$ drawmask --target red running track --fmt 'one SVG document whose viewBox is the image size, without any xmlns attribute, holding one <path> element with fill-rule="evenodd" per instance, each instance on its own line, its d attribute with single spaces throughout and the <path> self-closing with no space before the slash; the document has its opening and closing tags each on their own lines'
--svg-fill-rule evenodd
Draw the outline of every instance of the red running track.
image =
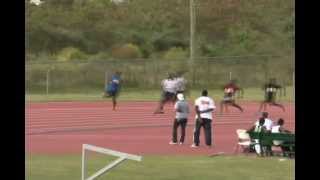
<svg viewBox="0 0 320 180">
<path fill-rule="evenodd" d="M 206 155 L 218 152 L 232 153 L 237 140 L 236 129 L 247 129 L 252 126 L 259 116 L 257 112 L 259 105 L 257 102 L 239 102 L 245 111 L 242 114 L 230 106 L 229 113 L 221 115 L 214 113 L 213 128 L 213 141 L 214 147 L 210 149 L 206 148 L 203 144 L 204 140 L 203 132 L 201 132 L 200 139 L 200 147 L 195 149 L 191 148 L 194 123 L 194 111 L 189 117 L 186 135 L 186 141 L 184 145 L 169 145 L 171 134 L 172 121 L 174 117 L 173 104 L 167 104 L 165 107 L 165 114 L 160 114 L 154 115 L 153 112 L 157 105 L 157 102 L 119 102 L 119 108 L 115 111 L 111 111 L 111 102 L 52 102 L 48 103 L 26 103 L 26 152 L 38 154 L 77 154 L 81 153 L 82 144 L 90 144 L 108 148 L 129 153 L 144 155 L 148 154 L 153 155 L 164 155 L 179 154 Z M 275 120 L 281 117 L 285 119 L 285 127 L 294 131 L 295 121 L 295 111 L 294 104 L 285 103 L 286 112 L 282 112 L 278 107 L 268 107 L 269 115 L 271 119 Z M 190 102 L 190 109 L 194 105 Z"/>
</svg>

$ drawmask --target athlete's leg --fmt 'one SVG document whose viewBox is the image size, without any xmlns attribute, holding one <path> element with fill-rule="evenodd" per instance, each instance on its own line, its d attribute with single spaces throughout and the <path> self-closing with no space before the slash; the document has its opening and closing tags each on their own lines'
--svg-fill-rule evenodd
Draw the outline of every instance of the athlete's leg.
<svg viewBox="0 0 320 180">
<path fill-rule="evenodd" d="M 243 108 L 234 102 L 231 104 L 231 105 L 237 108 L 242 112 L 243 112 Z"/>
<path fill-rule="evenodd" d="M 223 110 L 225 102 L 223 101 L 221 101 L 220 104 L 220 114 L 224 113 L 223 112 Z"/>
<path fill-rule="evenodd" d="M 207 146 L 211 146 L 212 142 L 212 136 L 211 138 L 212 133 L 211 130 L 212 132 L 211 124 L 211 120 L 209 119 L 204 119 L 204 123 L 203 127 L 204 125 L 205 137 L 205 141 Z"/>
<path fill-rule="evenodd" d="M 229 103 L 225 103 L 224 106 L 226 114 L 227 113 L 229 113 L 228 109 Z"/>
<path fill-rule="evenodd" d="M 178 123 L 177 119 L 174 119 L 173 127 L 172 132 L 172 142 L 175 143 L 177 142 L 177 135 Z"/>
<path fill-rule="evenodd" d="M 181 124 L 181 134 L 180 143 L 184 143 L 185 136 L 185 132 L 187 123 L 187 119 L 186 119 L 182 121 Z"/>
<path fill-rule="evenodd" d="M 116 95 L 112 96 L 113 108 L 114 111 L 116 108 L 117 103 L 116 100 L 116 96 L 114 96 Z"/>
<path fill-rule="evenodd" d="M 274 102 L 269 105 L 280 107 L 283 111 L 284 113 L 285 111 L 285 107 L 281 104 Z"/>
<path fill-rule="evenodd" d="M 158 106 L 155 111 L 154 113 L 156 114 L 157 113 L 163 113 L 163 109 L 164 105 L 167 100 L 167 95 L 164 91 L 161 96 L 161 98 L 159 102 Z"/>
<path fill-rule="evenodd" d="M 264 111 L 266 110 L 266 105 L 267 103 L 268 102 L 265 101 L 261 102 L 259 109 L 259 111 L 260 113 L 263 107 Z"/>
<path fill-rule="evenodd" d="M 200 132 L 202 124 L 197 120 L 196 119 L 195 125 L 193 139 L 194 145 L 199 146 L 200 140 Z"/>
</svg>

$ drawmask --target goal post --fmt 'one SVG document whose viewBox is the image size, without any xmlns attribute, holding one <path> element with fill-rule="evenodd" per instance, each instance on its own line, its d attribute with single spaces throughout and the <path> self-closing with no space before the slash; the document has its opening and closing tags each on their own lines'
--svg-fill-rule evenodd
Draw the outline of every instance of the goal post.
<svg viewBox="0 0 320 180">
<path fill-rule="evenodd" d="M 87 144 L 83 144 L 82 147 L 82 166 L 81 170 L 82 172 L 81 176 L 81 180 L 93 180 L 115 167 L 121 163 L 128 159 L 131 160 L 138 161 L 142 161 L 142 156 L 139 156 L 131 154 L 121 152 L 117 151 L 92 145 Z M 104 167 L 89 177 L 87 177 L 86 170 L 86 162 L 87 160 L 86 151 L 91 151 L 114 156 L 120 157 Z"/>
</svg>

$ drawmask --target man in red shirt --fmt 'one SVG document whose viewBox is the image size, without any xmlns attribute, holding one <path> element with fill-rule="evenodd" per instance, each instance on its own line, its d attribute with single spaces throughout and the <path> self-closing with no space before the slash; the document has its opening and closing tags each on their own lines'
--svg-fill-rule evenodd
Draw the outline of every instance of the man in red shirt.
<svg viewBox="0 0 320 180">
<path fill-rule="evenodd" d="M 235 95 L 237 92 L 241 92 L 241 98 L 243 95 L 243 89 L 236 85 L 236 80 L 231 80 L 229 83 L 224 86 L 224 97 L 222 101 L 220 103 L 220 112 L 222 115 L 223 109 L 224 107 L 225 109 L 225 111 L 228 112 L 228 108 L 226 108 L 230 105 L 237 108 L 242 112 L 243 112 L 243 108 L 237 104 L 235 102 Z"/>
</svg>

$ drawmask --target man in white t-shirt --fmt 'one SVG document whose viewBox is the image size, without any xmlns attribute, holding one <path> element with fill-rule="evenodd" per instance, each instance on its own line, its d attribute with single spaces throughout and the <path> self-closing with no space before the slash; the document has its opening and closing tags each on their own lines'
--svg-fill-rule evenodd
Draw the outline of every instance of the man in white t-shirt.
<svg viewBox="0 0 320 180">
<path fill-rule="evenodd" d="M 267 132 L 271 132 L 272 128 L 274 124 L 272 120 L 268 118 L 268 112 L 262 112 L 262 117 L 260 117 L 265 119 L 264 125 L 263 123 L 263 127 L 265 127 L 266 131 Z M 266 146 L 266 153 L 267 155 L 271 155 L 273 154 L 272 151 L 272 147 L 270 146 Z M 259 124 L 259 120 L 257 120 L 256 123 L 257 126 Z"/>
<path fill-rule="evenodd" d="M 195 102 L 196 119 L 194 133 L 193 137 L 193 141 L 194 141 L 191 147 L 198 147 L 200 142 L 200 131 L 202 126 L 204 128 L 205 136 L 205 142 L 208 147 L 211 147 L 212 143 L 212 125 L 211 127 L 212 119 L 212 113 L 216 107 L 212 98 L 208 97 L 208 93 L 206 89 L 202 91 L 202 96 L 196 99 Z"/>
<path fill-rule="evenodd" d="M 284 125 L 284 120 L 281 118 L 279 118 L 277 122 L 277 125 L 274 125 L 272 128 L 271 134 L 272 133 L 286 133 L 291 134 L 292 132 L 288 130 L 283 127 Z M 287 146 L 285 146 L 281 145 L 286 143 L 285 141 L 275 140 L 273 142 L 274 145 L 279 146 L 280 146 L 283 154 L 285 157 L 288 153 L 289 157 L 291 154 L 288 152 L 290 152 L 290 148 Z"/>
<path fill-rule="evenodd" d="M 262 116 L 265 120 L 265 121 L 263 125 L 265 127 L 267 131 L 271 132 L 273 125 L 273 121 L 272 120 L 268 118 L 268 112 L 262 112 Z M 257 126 L 259 124 L 259 120 L 257 120 L 256 123 Z"/>
</svg>

